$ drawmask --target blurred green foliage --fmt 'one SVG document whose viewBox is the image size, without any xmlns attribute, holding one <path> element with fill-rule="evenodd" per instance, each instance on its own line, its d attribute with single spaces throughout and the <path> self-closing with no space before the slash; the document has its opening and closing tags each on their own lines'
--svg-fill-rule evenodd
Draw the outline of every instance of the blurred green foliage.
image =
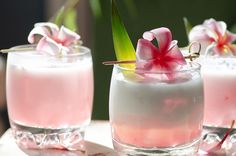
<svg viewBox="0 0 236 156">
<path fill-rule="evenodd" d="M 102 18 L 103 15 L 102 12 L 100 0 L 89 0 L 91 9 L 92 11 L 93 16 L 97 19 Z"/>
<path fill-rule="evenodd" d="M 191 32 L 192 27 L 191 23 L 190 23 L 186 17 L 185 18 L 184 16 L 183 21 L 185 28 L 186 34 L 188 37 L 190 30 Z"/>
</svg>

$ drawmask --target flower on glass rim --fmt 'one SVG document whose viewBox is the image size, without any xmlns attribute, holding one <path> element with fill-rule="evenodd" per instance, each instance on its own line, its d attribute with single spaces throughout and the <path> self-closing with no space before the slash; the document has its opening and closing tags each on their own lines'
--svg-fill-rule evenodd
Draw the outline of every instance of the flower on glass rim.
<svg viewBox="0 0 236 156">
<path fill-rule="evenodd" d="M 236 46 L 233 44 L 231 43 L 234 42 L 236 39 L 236 34 L 234 34 L 228 31 L 226 23 L 222 21 L 216 21 L 215 19 L 211 18 L 212 19 L 205 20 L 203 24 L 193 27 L 189 33 L 189 41 L 191 42 L 195 41 L 200 42 L 203 48 L 202 49 L 201 54 L 205 54 L 204 53 L 207 47 L 211 45 L 212 47 L 213 53 L 217 55 L 221 55 L 228 52 L 234 54 L 232 55 L 236 55 Z"/>
<path fill-rule="evenodd" d="M 41 52 L 45 52 L 51 55 L 64 55 L 68 53 L 70 53 L 70 46 L 79 42 L 80 38 L 80 36 L 76 33 L 63 26 L 60 27 L 60 28 L 56 25 L 52 23 L 48 22 L 44 22 L 46 23 L 36 23 L 33 29 L 30 33 L 28 37 L 29 44 L 30 43 L 37 43 L 36 50 L 38 50 Z"/>
<path fill-rule="evenodd" d="M 143 33 L 143 39 L 139 39 L 137 44 L 136 55 L 136 68 L 138 69 L 150 71 L 170 71 L 175 70 L 177 66 L 181 65 L 186 64 L 185 58 L 183 56 L 177 45 L 177 41 L 175 40 L 172 41 L 172 35 L 169 29 L 167 28 L 162 27 L 162 28 L 153 29 L 153 30 Z M 156 39 L 158 44 L 158 46 L 156 46 L 151 42 L 155 39 Z"/>
</svg>

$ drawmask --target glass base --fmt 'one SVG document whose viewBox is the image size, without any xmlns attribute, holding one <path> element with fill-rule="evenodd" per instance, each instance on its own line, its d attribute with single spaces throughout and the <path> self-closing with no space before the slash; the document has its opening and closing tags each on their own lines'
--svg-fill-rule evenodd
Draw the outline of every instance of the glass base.
<svg viewBox="0 0 236 156">
<path fill-rule="evenodd" d="M 113 145 L 115 149 L 119 156 L 191 156 L 197 155 L 200 143 L 200 137 L 199 139 L 189 144 L 181 146 L 169 148 L 155 148 L 157 147 L 151 148 L 139 148 L 132 146 L 120 143 L 113 139 Z"/>
<path fill-rule="evenodd" d="M 229 128 L 220 127 L 208 126 L 203 126 L 203 137 L 201 145 L 201 149 L 204 149 L 202 150 L 208 149 L 214 146 L 222 140 L 226 133 Z M 234 127 L 231 132 L 230 134 L 226 139 L 222 146 L 222 148 L 227 149 L 229 149 L 236 145 L 236 130 Z"/>
<path fill-rule="evenodd" d="M 42 128 L 32 127 L 21 125 L 12 121 L 10 121 L 11 126 L 13 134 L 14 137 L 18 146 L 22 148 L 30 148 L 35 149 L 52 148 L 63 149 L 72 150 L 83 149 L 83 142 L 84 136 L 85 126 L 69 128 L 53 129 L 48 129 Z"/>
</svg>

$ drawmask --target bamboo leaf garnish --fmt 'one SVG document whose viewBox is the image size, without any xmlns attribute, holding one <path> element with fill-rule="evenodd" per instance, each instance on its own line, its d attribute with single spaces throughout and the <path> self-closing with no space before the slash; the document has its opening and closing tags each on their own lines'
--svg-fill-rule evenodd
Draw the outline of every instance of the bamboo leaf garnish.
<svg viewBox="0 0 236 156">
<path fill-rule="evenodd" d="M 63 18 L 63 14 L 65 10 L 65 8 L 63 5 L 57 12 L 57 13 L 48 21 L 53 22 L 57 25 L 62 25 Z"/>
<path fill-rule="evenodd" d="M 69 29 L 75 32 L 78 32 L 78 27 L 77 22 L 76 18 L 77 20 L 77 13 L 76 9 L 70 9 L 65 16 L 64 20 L 64 24 L 62 25 L 64 25 L 69 28 L 71 28 Z"/>
<path fill-rule="evenodd" d="M 192 26 L 191 24 L 186 17 L 183 18 L 183 19 L 186 33 L 188 37 L 190 30 L 191 32 Z"/>
<path fill-rule="evenodd" d="M 49 21 L 58 25 L 58 26 L 62 26 L 63 25 L 67 27 L 68 28 L 73 31 L 78 32 L 77 15 L 77 9 L 76 9 L 78 5 L 80 0 L 68 0 L 57 12 Z"/>
<path fill-rule="evenodd" d="M 116 2 L 115 0 L 112 0 L 112 31 L 114 46 L 115 51 L 116 55 L 118 61 L 132 60 L 136 60 L 135 51 L 135 50 L 129 36 L 125 27 L 118 13 Z M 134 64 L 125 64 L 127 65 L 122 65 L 129 68 L 133 68 L 135 67 Z"/>
</svg>

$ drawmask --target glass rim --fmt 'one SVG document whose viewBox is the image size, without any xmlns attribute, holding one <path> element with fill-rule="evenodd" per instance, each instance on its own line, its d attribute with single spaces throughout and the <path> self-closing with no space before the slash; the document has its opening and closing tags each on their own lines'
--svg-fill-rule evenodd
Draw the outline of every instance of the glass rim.
<svg viewBox="0 0 236 156">
<path fill-rule="evenodd" d="M 123 71 L 132 72 L 137 72 L 151 74 L 165 74 L 178 73 L 182 73 L 186 72 L 195 71 L 199 70 L 199 72 L 201 68 L 201 64 L 196 62 L 186 62 L 186 64 L 182 65 L 179 66 L 181 67 L 174 70 L 168 71 L 169 70 L 165 70 L 149 71 L 140 69 L 136 70 L 135 68 L 129 68 L 125 67 L 120 64 L 114 64 L 114 66 L 115 68 Z M 186 68 L 181 68 L 183 67 L 188 67 Z"/>
<path fill-rule="evenodd" d="M 89 54 L 91 54 L 91 50 L 89 48 L 82 45 L 75 45 L 71 46 L 74 48 L 78 48 L 82 50 L 79 52 L 74 53 L 70 53 L 66 55 L 63 55 L 63 57 L 60 57 L 52 55 L 43 55 L 39 53 L 34 53 L 38 50 L 34 49 L 36 48 L 36 44 L 22 44 L 24 45 L 19 45 L 11 47 L 10 49 L 19 49 L 28 48 L 32 48 L 32 50 L 27 51 L 29 52 L 24 51 L 26 52 L 16 52 L 18 51 L 10 53 L 11 55 L 15 55 L 27 57 L 41 57 L 58 58 L 63 58 L 79 56 L 83 56 Z"/>
</svg>

